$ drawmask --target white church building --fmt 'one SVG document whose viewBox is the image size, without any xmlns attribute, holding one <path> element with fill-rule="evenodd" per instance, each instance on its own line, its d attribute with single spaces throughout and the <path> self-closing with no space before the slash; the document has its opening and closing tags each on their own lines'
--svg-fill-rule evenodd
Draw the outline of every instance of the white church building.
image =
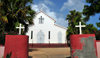
<svg viewBox="0 0 100 58">
<path fill-rule="evenodd" d="M 41 10 L 40 12 L 36 14 L 35 18 L 33 19 L 34 23 L 34 25 L 29 26 L 29 29 L 27 33 L 25 34 L 29 36 L 29 44 L 40 43 L 66 43 L 67 42 L 66 37 L 66 32 L 67 28 L 60 26 L 56 24 L 55 25 L 56 21 L 55 20 L 43 12 Z"/>
</svg>

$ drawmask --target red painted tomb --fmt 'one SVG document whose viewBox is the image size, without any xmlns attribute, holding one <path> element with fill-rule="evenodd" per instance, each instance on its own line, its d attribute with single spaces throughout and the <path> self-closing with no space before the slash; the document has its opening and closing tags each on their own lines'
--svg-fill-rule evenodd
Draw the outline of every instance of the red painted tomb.
<svg viewBox="0 0 100 58">
<path fill-rule="evenodd" d="M 28 36 L 24 35 L 6 35 L 5 42 L 5 47 L 4 58 L 6 58 L 7 55 L 11 53 L 11 58 L 28 58 Z"/>
<path fill-rule="evenodd" d="M 95 35 L 93 34 L 83 34 L 81 35 L 72 35 L 70 36 L 71 50 L 71 57 L 74 58 L 97 58 L 96 49 L 96 44 Z"/>
</svg>

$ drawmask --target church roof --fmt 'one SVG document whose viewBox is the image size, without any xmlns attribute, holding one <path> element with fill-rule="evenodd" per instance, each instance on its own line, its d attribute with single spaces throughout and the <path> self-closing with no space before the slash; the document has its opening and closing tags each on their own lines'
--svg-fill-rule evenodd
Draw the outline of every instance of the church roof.
<svg viewBox="0 0 100 58">
<path fill-rule="evenodd" d="M 47 14 L 42 11 L 41 11 L 36 14 L 38 14 L 42 12 L 44 14 L 50 18 L 55 22 L 57 21 L 55 20 L 51 17 L 47 15 Z"/>
<path fill-rule="evenodd" d="M 67 28 L 59 25 L 57 24 L 53 24 L 56 26 L 67 30 Z"/>
<path fill-rule="evenodd" d="M 41 11 L 37 13 L 36 14 L 36 15 L 42 12 L 44 14 L 50 18 L 55 22 L 57 21 L 42 11 Z M 53 24 L 56 26 L 64 29 L 68 29 L 65 27 L 61 26 L 57 24 Z"/>
</svg>

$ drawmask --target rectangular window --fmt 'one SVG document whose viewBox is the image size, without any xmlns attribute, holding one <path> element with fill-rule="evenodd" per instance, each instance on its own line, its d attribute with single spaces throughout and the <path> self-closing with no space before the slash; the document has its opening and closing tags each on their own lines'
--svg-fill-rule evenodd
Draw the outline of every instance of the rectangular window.
<svg viewBox="0 0 100 58">
<path fill-rule="evenodd" d="M 31 31 L 31 40 L 33 37 L 33 31 Z"/>
<path fill-rule="evenodd" d="M 48 37 L 50 40 L 50 32 L 49 30 Z"/>
</svg>

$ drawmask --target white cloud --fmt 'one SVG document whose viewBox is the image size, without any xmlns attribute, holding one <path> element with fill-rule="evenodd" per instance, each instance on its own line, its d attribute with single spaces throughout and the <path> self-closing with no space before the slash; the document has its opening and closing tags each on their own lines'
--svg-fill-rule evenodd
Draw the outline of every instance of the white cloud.
<svg viewBox="0 0 100 58">
<path fill-rule="evenodd" d="M 49 0 L 44 0 L 44 3 L 48 5 L 54 5 L 54 3 Z"/>
<path fill-rule="evenodd" d="M 37 12 L 41 11 L 40 10 L 40 9 L 48 15 L 56 20 L 56 23 L 66 27 L 67 26 L 67 22 L 65 21 L 63 16 L 59 16 L 58 13 L 57 13 L 53 11 L 51 11 L 51 9 L 44 3 L 37 3 L 39 4 L 35 4 L 30 7 Z M 44 0 L 44 1 L 45 1 L 46 0 Z M 50 0 L 48 0 L 48 1 L 49 1 Z"/>
<path fill-rule="evenodd" d="M 61 11 L 68 10 L 66 9 L 70 10 L 74 10 L 74 9 L 78 11 L 82 11 L 84 7 L 84 2 L 81 0 L 69 0 L 67 1 L 63 4 L 63 5 L 61 9 Z"/>
<path fill-rule="evenodd" d="M 39 8 L 38 5 L 33 4 L 35 5 L 33 5 L 32 3 L 31 8 L 37 12 L 39 12 Z"/>
<path fill-rule="evenodd" d="M 31 8 L 37 12 L 39 12 L 41 10 L 45 12 L 47 14 L 55 19 L 56 19 L 56 13 L 52 11 L 49 10 L 51 9 L 44 4 L 42 3 L 37 5 L 32 5 Z"/>
</svg>

